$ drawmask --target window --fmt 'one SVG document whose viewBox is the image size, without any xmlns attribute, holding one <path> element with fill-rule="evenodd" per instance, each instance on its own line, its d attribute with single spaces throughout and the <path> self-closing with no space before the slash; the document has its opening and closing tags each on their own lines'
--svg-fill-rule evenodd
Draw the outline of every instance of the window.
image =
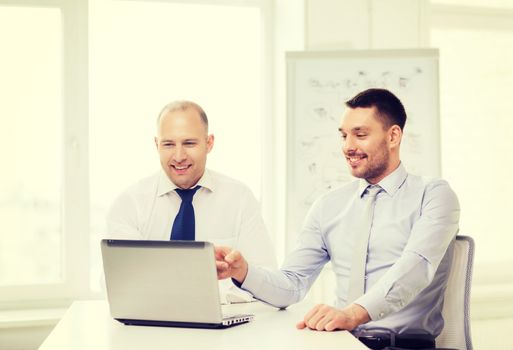
<svg viewBox="0 0 513 350">
<path fill-rule="evenodd" d="M 59 9 L 50 8 L 0 7 L 0 41 L 3 45 L 0 61 L 0 93 L 2 101 L 0 105 L 0 144 L 2 164 L 0 175 L 0 215 L 2 226 L 0 233 L 0 286 L 57 283 L 62 281 L 63 263 L 61 258 L 62 234 L 61 216 L 62 176 L 63 167 L 62 154 L 62 64 L 61 56 L 62 44 L 61 13 Z"/>
<path fill-rule="evenodd" d="M 166 103 L 176 99 L 190 99 L 199 103 L 207 113 L 217 141 L 208 163 L 210 167 L 246 182 L 259 198 L 261 194 L 264 155 L 262 137 L 264 124 L 270 120 L 263 111 L 270 110 L 267 92 L 263 88 L 266 73 L 265 38 L 267 1 L 218 1 L 20 0 L 20 7 L 13 6 L 13 0 L 0 0 L 0 36 L 3 47 L 0 63 L 1 121 L 2 171 L 0 175 L 0 213 L 4 228 L 0 234 L 0 298 L 2 302 L 64 298 L 91 297 L 100 285 L 100 263 L 98 235 L 103 230 L 106 211 L 113 198 L 127 186 L 159 169 L 159 163 L 153 140 L 157 114 Z"/>
<path fill-rule="evenodd" d="M 488 8 L 433 6 L 431 45 L 440 49 L 440 85 L 441 96 L 442 166 L 444 177 L 448 179 L 459 196 L 462 211 L 460 233 L 471 235 L 476 242 L 474 286 L 506 283 L 513 284 L 513 272 L 506 272 L 504 267 L 513 264 L 510 248 L 513 243 L 513 225 L 509 219 L 511 212 L 508 200 L 513 194 L 513 188 L 509 186 L 513 161 L 513 126 L 511 98 L 511 87 L 513 83 L 513 12 L 509 9 L 490 8 L 493 4 L 507 6 L 500 1 L 486 4 Z"/>
<path fill-rule="evenodd" d="M 93 1 L 90 13 L 91 84 L 90 89 L 90 156 L 92 235 L 91 240 L 94 261 L 99 261 L 98 234 L 105 230 L 105 218 L 108 208 L 115 197 L 128 186 L 160 169 L 160 165 L 153 138 L 156 131 L 156 118 L 162 107 L 169 102 L 179 99 L 193 100 L 203 107 L 209 118 L 210 130 L 215 136 L 214 148 L 208 157 L 207 166 L 249 184 L 258 199 L 262 174 L 261 108 L 262 98 L 260 89 L 262 72 L 261 23 L 261 10 L 257 7 L 159 2 L 115 1 Z M 92 286 L 98 286 L 98 279 L 93 272 Z"/>
<path fill-rule="evenodd" d="M 1 177 L 0 213 L 4 228 L 0 237 L 1 263 L 0 299 L 3 303 L 61 298 L 83 295 L 85 288 L 84 278 L 88 272 L 88 249 L 83 246 L 88 240 L 89 207 L 88 202 L 88 179 L 85 146 L 87 146 L 87 92 L 87 36 L 84 30 L 87 26 L 87 2 L 79 0 L 22 0 L 18 1 L 0 0 L 0 32 L 3 48 L 0 60 L 2 100 L 1 111 L 2 125 L 1 134 L 3 164 Z"/>
</svg>

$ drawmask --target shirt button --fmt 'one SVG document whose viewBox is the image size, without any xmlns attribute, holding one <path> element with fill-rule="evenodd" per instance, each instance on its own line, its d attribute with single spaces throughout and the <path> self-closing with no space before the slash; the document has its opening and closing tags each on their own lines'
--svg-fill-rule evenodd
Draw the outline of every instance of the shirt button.
<svg viewBox="0 0 513 350">
<path fill-rule="evenodd" d="M 383 318 L 385 314 L 383 313 L 385 312 L 380 312 L 379 315 L 380 318 Z"/>
</svg>

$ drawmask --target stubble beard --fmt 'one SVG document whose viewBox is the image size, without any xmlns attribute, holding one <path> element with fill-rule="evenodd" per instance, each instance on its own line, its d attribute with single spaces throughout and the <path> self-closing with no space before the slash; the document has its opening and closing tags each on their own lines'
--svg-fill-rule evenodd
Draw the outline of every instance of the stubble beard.
<svg viewBox="0 0 513 350">
<path fill-rule="evenodd" d="M 375 159 L 371 162 L 369 162 L 367 167 L 360 172 L 362 173 L 354 174 L 355 177 L 360 178 L 366 179 L 367 181 L 378 178 L 387 170 L 390 160 L 390 156 L 386 148 L 386 142 L 383 142 L 378 148 L 378 152 L 373 158 Z"/>
</svg>

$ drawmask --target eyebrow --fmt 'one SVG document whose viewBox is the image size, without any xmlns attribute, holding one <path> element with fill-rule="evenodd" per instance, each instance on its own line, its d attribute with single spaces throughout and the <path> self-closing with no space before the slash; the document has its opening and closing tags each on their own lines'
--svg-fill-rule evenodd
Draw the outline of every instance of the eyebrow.
<svg viewBox="0 0 513 350">
<path fill-rule="evenodd" d="M 359 126 L 352 128 L 351 131 L 354 132 L 365 131 L 370 129 L 370 128 L 363 126 Z M 344 132 L 343 128 L 339 126 L 338 131 L 342 133 L 343 132 Z"/>
</svg>

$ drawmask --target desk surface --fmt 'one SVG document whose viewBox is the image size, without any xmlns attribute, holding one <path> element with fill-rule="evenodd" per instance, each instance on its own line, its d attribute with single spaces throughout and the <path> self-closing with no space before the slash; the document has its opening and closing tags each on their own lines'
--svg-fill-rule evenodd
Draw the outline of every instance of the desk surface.
<svg viewBox="0 0 513 350">
<path fill-rule="evenodd" d="M 252 322 L 226 329 L 194 329 L 159 327 L 125 326 L 111 318 L 107 302 L 102 301 L 78 301 L 73 303 L 59 323 L 39 348 L 40 350 L 81 349 L 109 350 L 114 349 L 132 350 L 151 349 L 155 350 L 175 348 L 198 349 L 221 349 L 240 348 L 244 350 L 257 349 L 313 349 L 320 348 L 329 349 L 333 348 L 355 350 L 367 348 L 346 331 L 326 332 L 319 332 L 308 330 L 296 330 L 295 325 L 311 307 L 307 304 L 294 305 L 285 310 L 280 310 L 258 302 L 243 304 L 235 304 L 223 306 L 223 311 L 230 313 L 254 313 L 256 318 Z"/>
</svg>

